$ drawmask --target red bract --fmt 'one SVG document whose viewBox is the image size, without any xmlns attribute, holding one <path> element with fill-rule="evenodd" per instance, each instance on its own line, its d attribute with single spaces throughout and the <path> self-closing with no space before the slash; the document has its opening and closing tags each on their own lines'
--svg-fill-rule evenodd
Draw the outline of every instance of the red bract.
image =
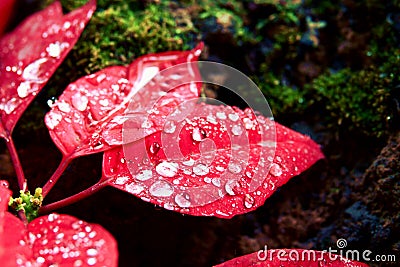
<svg viewBox="0 0 400 267">
<path fill-rule="evenodd" d="M 30 103 L 42 88 L 75 44 L 86 24 L 91 17 L 95 9 L 95 0 L 90 0 L 86 5 L 65 15 L 62 14 L 62 8 L 60 3 L 56 2 L 45 9 L 29 17 L 14 30 L 1 38 L 0 43 L 0 137 L 8 139 L 19 118 Z"/>
<path fill-rule="evenodd" d="M 254 210 L 261 205 L 277 188 L 285 183 L 292 177 L 299 174 L 323 157 L 318 145 L 308 137 L 287 128 L 261 116 L 256 116 L 249 108 L 244 111 L 234 108 L 201 104 L 191 104 L 192 113 L 182 112 L 174 112 L 164 124 L 164 129 L 148 136 L 143 140 L 134 141 L 112 150 L 105 152 L 103 163 L 103 181 L 115 187 L 138 196 L 144 200 L 178 212 L 200 216 L 214 216 L 227 218 Z"/>
<path fill-rule="evenodd" d="M 141 90 L 142 94 L 135 95 L 144 85 L 160 71 L 176 64 L 196 61 L 201 52 L 202 43 L 192 51 L 178 52 L 167 52 L 156 54 L 152 54 L 141 57 L 128 66 L 115 66 L 106 68 L 94 74 L 84 77 L 69 85 L 44 119 L 49 130 L 51 137 L 62 153 L 64 157 L 69 159 L 106 150 L 122 143 L 122 125 L 125 119 L 124 114 L 133 97 L 149 100 L 159 96 L 160 88 L 149 90 Z M 193 91 L 187 85 L 177 89 L 175 94 L 169 94 L 167 97 L 169 101 L 177 103 L 189 98 L 196 97 L 199 93 L 199 86 Z M 189 80 L 198 78 L 198 72 L 193 73 L 193 78 L 188 70 L 182 74 Z M 138 112 L 140 108 L 140 101 L 138 101 Z M 169 104 L 161 104 L 166 106 Z"/>
<path fill-rule="evenodd" d="M 336 267 L 368 267 L 367 264 L 346 259 L 338 255 L 320 251 L 297 249 L 271 249 L 267 251 L 261 251 L 236 258 L 215 266 L 216 267 L 249 267 L 253 266 L 262 267 L 296 267 L 300 266 L 305 267 L 321 267 L 325 266 Z"/>
<path fill-rule="evenodd" d="M 67 266 L 117 266 L 118 254 L 116 241 L 105 229 L 98 225 L 94 224 L 90 224 L 68 215 L 51 214 L 47 216 L 40 217 L 34 220 L 26 226 L 23 222 L 5 210 L 10 194 L 8 188 L 0 187 L 0 215 L 0 261 L 3 266 Z"/>
<path fill-rule="evenodd" d="M 2 0 L 0 3 L 0 37 L 3 33 L 4 29 L 5 29 L 12 14 L 14 3 L 16 1 L 12 0 Z"/>
</svg>

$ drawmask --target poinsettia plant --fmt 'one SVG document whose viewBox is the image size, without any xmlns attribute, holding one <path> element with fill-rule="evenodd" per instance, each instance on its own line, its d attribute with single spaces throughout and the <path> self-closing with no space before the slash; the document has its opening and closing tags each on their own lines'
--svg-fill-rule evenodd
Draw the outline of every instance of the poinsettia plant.
<svg viewBox="0 0 400 267">
<path fill-rule="evenodd" d="M 20 196 L 9 200 L 10 194 L 5 182 L 0 188 L 0 258 L 10 266 L 47 266 L 54 264 L 61 266 L 116 266 L 118 252 L 113 237 L 103 228 L 79 220 L 68 215 L 53 214 L 38 217 L 38 213 L 45 214 L 86 197 L 107 186 L 112 186 L 167 209 L 191 215 L 228 218 L 254 210 L 262 205 L 270 195 L 291 178 L 301 173 L 323 157 L 318 145 L 308 137 L 283 126 L 249 108 L 243 110 L 233 107 L 209 104 L 198 99 L 202 89 L 201 76 L 196 64 L 203 46 L 202 42 L 191 51 L 174 51 L 142 56 L 127 66 L 111 66 L 79 79 L 68 86 L 46 115 L 45 122 L 52 139 L 63 155 L 60 165 L 42 188 L 37 188 L 33 194 L 29 192 L 24 174 L 12 137 L 13 130 L 18 120 L 74 45 L 95 9 L 95 0 L 90 0 L 87 4 L 64 16 L 58 2 L 28 18 L 12 32 L 5 35 L 0 41 L 0 136 L 5 140 L 13 162 L 20 189 Z M 91 187 L 77 194 L 50 204 L 42 205 L 44 199 L 72 160 L 80 156 L 104 152 L 102 177 Z M 20 218 L 5 210 L 7 202 Z"/>
</svg>

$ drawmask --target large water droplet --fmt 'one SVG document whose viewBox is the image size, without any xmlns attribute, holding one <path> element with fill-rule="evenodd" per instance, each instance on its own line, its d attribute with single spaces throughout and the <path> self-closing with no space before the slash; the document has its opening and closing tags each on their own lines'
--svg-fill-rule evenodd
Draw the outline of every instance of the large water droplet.
<svg viewBox="0 0 400 267">
<path fill-rule="evenodd" d="M 212 180 L 211 181 L 214 186 L 219 187 L 221 186 L 221 182 L 220 178 L 212 178 Z"/>
<path fill-rule="evenodd" d="M 241 126 L 239 125 L 233 125 L 231 130 L 234 136 L 235 135 L 237 136 L 242 134 L 243 132 L 243 130 Z"/>
<path fill-rule="evenodd" d="M 149 170 L 145 169 L 147 170 L 142 170 L 138 172 L 135 176 L 136 179 L 141 181 L 145 181 L 151 178 L 153 174 L 152 171 L 153 170 Z"/>
<path fill-rule="evenodd" d="M 60 56 L 62 50 L 59 42 L 55 42 L 57 43 L 53 43 L 49 44 L 49 45 L 46 49 L 46 50 L 48 53 L 50 57 L 54 57 L 55 58 Z"/>
<path fill-rule="evenodd" d="M 249 209 L 252 208 L 255 202 L 254 198 L 249 194 L 246 194 L 244 198 L 244 206 Z"/>
<path fill-rule="evenodd" d="M 243 120 L 245 127 L 245 128 L 249 130 L 249 129 L 253 128 L 254 124 L 254 122 L 249 118 L 244 118 Z"/>
<path fill-rule="evenodd" d="M 46 125 L 52 130 L 53 129 L 60 123 L 62 119 L 62 115 L 59 113 L 53 112 L 48 113 L 48 116 L 45 117 L 46 121 Z"/>
<path fill-rule="evenodd" d="M 160 175 L 166 177 L 170 177 L 168 178 L 174 177 L 177 173 L 179 169 L 178 168 L 178 164 L 174 162 L 162 161 L 156 167 L 156 172 Z"/>
<path fill-rule="evenodd" d="M 183 192 L 184 193 L 177 194 L 175 197 L 175 201 L 178 206 L 182 208 L 187 208 L 191 206 L 190 197 L 187 193 Z"/>
<path fill-rule="evenodd" d="M 89 248 L 86 252 L 87 255 L 90 256 L 94 257 L 94 256 L 98 255 L 98 250 L 95 248 Z"/>
<path fill-rule="evenodd" d="M 150 145 L 149 150 L 149 152 L 154 155 L 159 151 L 161 147 L 159 143 L 158 142 L 154 142 Z"/>
<path fill-rule="evenodd" d="M 150 194 L 156 197 L 166 197 L 171 196 L 174 190 L 173 188 L 168 182 L 164 181 L 158 181 L 151 185 L 151 186 L 149 189 Z"/>
<path fill-rule="evenodd" d="M 163 129 L 165 133 L 174 133 L 176 129 L 176 125 L 175 125 L 174 121 L 168 121 L 164 124 L 164 128 Z"/>
<path fill-rule="evenodd" d="M 17 89 L 18 96 L 21 98 L 24 98 L 28 96 L 29 94 L 29 90 L 31 87 L 31 83 L 26 81 L 21 83 L 20 84 Z"/>
<path fill-rule="evenodd" d="M 228 194 L 233 196 L 234 195 L 236 194 L 234 190 L 235 190 L 236 187 L 238 187 L 238 183 L 237 180 L 231 179 L 233 180 L 228 180 L 225 185 L 225 190 Z"/>
<path fill-rule="evenodd" d="M 233 114 L 229 114 L 228 117 L 231 121 L 235 122 L 239 119 L 239 115 L 236 113 L 231 113 Z"/>
<path fill-rule="evenodd" d="M 276 177 L 282 175 L 283 172 L 281 167 L 277 164 L 276 163 L 272 163 L 270 169 L 270 173 L 274 176 Z"/>
<path fill-rule="evenodd" d="M 226 119 L 227 118 L 225 113 L 223 112 L 217 112 L 216 115 L 216 117 L 222 120 Z"/>
<path fill-rule="evenodd" d="M 49 60 L 46 58 L 39 58 L 39 59 L 35 61 L 30 64 L 23 70 L 22 77 L 23 79 L 33 81 L 40 82 L 44 82 L 46 78 L 46 69 L 41 66 Z"/>
<path fill-rule="evenodd" d="M 201 176 L 205 175 L 209 173 L 209 169 L 208 166 L 202 163 L 201 163 L 197 164 L 197 165 L 193 167 L 193 172 L 197 175 Z"/>
<path fill-rule="evenodd" d="M 205 139 L 206 137 L 206 133 L 204 129 L 203 128 L 195 127 L 193 130 L 192 135 L 192 139 L 197 142 L 199 142 Z"/>
<path fill-rule="evenodd" d="M 228 166 L 228 170 L 232 173 L 237 174 L 241 172 L 242 171 L 242 167 L 239 164 L 231 162 Z"/>
<path fill-rule="evenodd" d="M 88 103 L 88 98 L 84 95 L 80 94 L 82 93 L 76 93 L 78 94 L 74 94 L 71 98 L 72 102 L 72 104 L 77 110 L 81 111 L 85 111 L 87 107 Z"/>
<path fill-rule="evenodd" d="M 188 166 L 193 166 L 195 162 L 195 160 L 191 158 L 187 160 L 182 162 L 183 165 Z"/>
</svg>

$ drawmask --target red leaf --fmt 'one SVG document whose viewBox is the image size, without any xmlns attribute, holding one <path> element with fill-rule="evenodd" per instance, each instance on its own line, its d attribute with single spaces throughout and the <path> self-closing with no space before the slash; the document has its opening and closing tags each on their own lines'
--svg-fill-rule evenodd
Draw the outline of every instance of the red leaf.
<svg viewBox="0 0 400 267">
<path fill-rule="evenodd" d="M 104 151 L 122 143 L 122 124 L 126 119 L 124 114 L 132 100 L 135 109 L 139 112 L 143 101 L 149 101 L 155 98 L 159 98 L 160 88 L 152 88 L 151 84 L 146 85 L 149 89 L 138 92 L 149 80 L 162 70 L 177 64 L 196 61 L 202 48 L 201 44 L 191 51 L 179 52 L 167 52 L 143 56 L 136 60 L 129 67 L 119 66 L 109 67 L 89 76 L 84 77 L 69 85 L 46 116 L 45 121 L 53 140 L 65 157 L 73 158 L 79 156 Z M 192 97 L 198 97 L 200 86 L 196 87 L 195 91 L 188 90 L 189 84 L 175 89 L 175 94 L 170 94 L 166 97 L 168 101 L 160 104 L 160 108 L 167 108 L 170 102 L 178 103 Z M 186 68 L 183 74 L 184 78 L 190 81 L 199 77 L 198 72 L 190 73 Z"/>
<path fill-rule="evenodd" d="M 54 265 L 61 266 L 117 266 L 118 254 L 117 245 L 114 239 L 105 229 L 98 225 L 94 224 L 90 224 L 68 215 L 51 214 L 47 216 L 43 216 L 34 220 L 25 227 L 22 221 L 8 212 L 4 211 L 4 204 L 8 202 L 11 192 L 3 186 L 0 186 L 0 215 L 0 261 L 3 266 L 50 266 Z"/>
<path fill-rule="evenodd" d="M 6 27 L 13 12 L 13 8 L 15 0 L 2 0 L 0 3 L 0 37 L 2 34 Z"/>
<path fill-rule="evenodd" d="M 234 108 L 201 104 L 195 104 L 190 115 L 184 112 L 176 117 L 170 116 L 164 125 L 164 131 L 159 131 L 145 138 L 105 152 L 103 163 L 103 180 L 107 180 L 110 185 L 133 194 L 145 200 L 171 210 L 193 215 L 228 218 L 254 210 L 261 205 L 277 188 L 285 183 L 292 177 L 299 174 L 323 157 L 318 145 L 308 137 L 287 128 L 261 116 L 257 117 L 249 108 L 244 111 Z"/>
<path fill-rule="evenodd" d="M 266 252 L 261 251 L 246 255 L 236 258 L 215 266 L 216 267 L 248 267 L 252 266 L 263 267 L 296 267 L 300 266 L 305 267 L 319 267 L 323 266 L 338 267 L 368 267 L 367 264 L 346 259 L 338 255 L 325 252 L 309 250 L 295 249 L 271 249 Z"/>
<path fill-rule="evenodd" d="M 12 32 L 2 37 L 0 41 L 0 136 L 6 138 L 10 136 L 13 129 L 21 115 L 30 103 L 39 92 L 75 44 L 87 22 L 88 22 L 95 9 L 95 0 L 90 0 L 87 4 L 78 9 L 73 11 L 66 15 L 62 14 L 61 4 L 56 2 L 45 9 L 31 16 L 24 21 Z"/>
</svg>

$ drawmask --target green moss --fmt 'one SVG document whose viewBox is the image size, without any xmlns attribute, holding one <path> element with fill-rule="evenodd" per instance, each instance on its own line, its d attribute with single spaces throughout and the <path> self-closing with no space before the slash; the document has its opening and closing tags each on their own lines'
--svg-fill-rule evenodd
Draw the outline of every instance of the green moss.
<svg viewBox="0 0 400 267">
<path fill-rule="evenodd" d="M 392 116 L 392 112 L 389 107 L 391 96 L 394 92 L 394 75 L 383 72 L 375 67 L 371 67 L 360 71 L 353 71 L 345 69 L 333 74 L 322 75 L 316 79 L 307 87 L 308 91 L 308 97 L 312 97 L 312 101 L 327 114 L 326 122 L 333 128 L 337 130 L 339 128 L 350 131 L 358 131 L 366 135 L 371 136 L 381 137 L 389 133 L 388 122 Z"/>
<path fill-rule="evenodd" d="M 128 64 L 141 55 L 163 51 L 189 49 L 196 40 L 196 30 L 190 20 L 186 18 L 186 23 L 178 23 L 178 15 L 182 21 L 182 14 L 172 8 L 168 8 L 164 5 L 150 4 L 141 9 L 134 1 L 99 1 L 97 9 L 78 42 L 52 78 L 48 86 L 56 90 L 51 91 L 50 96 L 60 92 L 71 82 L 83 76 L 111 65 L 123 65 Z M 63 6 L 68 10 L 75 8 L 85 1 L 68 1 L 62 1 Z"/>
<path fill-rule="evenodd" d="M 258 78 L 253 79 L 260 89 L 264 94 L 269 104 L 274 116 L 280 116 L 285 114 L 289 114 L 300 113 L 304 111 L 307 105 L 304 102 L 304 95 L 303 91 L 282 84 L 280 80 L 270 72 L 266 72 L 264 76 L 262 81 Z"/>
</svg>

